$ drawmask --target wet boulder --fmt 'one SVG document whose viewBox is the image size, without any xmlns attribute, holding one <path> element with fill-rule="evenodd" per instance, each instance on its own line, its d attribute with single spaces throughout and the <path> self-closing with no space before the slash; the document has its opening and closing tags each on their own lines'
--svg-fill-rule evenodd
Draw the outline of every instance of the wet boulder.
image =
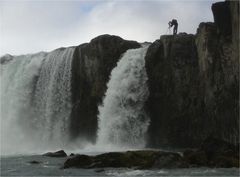
<svg viewBox="0 0 240 177">
<path fill-rule="evenodd" d="M 43 156 L 54 157 L 67 157 L 67 154 L 62 150 L 58 150 L 60 151 L 52 152 L 48 152 L 44 154 L 43 155 Z"/>
<path fill-rule="evenodd" d="M 222 168 L 239 167 L 239 147 L 227 142 L 220 139 L 210 137 L 205 140 L 202 143 L 200 148 L 196 150 L 187 150 L 183 153 L 184 159 L 188 164 L 191 164 L 191 166 L 198 167 L 209 167 Z"/>
<path fill-rule="evenodd" d="M 34 160 L 27 162 L 30 164 L 38 164 L 42 163 L 42 162 Z"/>
<path fill-rule="evenodd" d="M 64 163 L 63 169 L 64 168 L 76 167 L 81 168 L 87 168 L 88 166 L 92 164 L 93 160 L 91 156 L 83 155 L 76 155 L 69 157 Z"/>
</svg>

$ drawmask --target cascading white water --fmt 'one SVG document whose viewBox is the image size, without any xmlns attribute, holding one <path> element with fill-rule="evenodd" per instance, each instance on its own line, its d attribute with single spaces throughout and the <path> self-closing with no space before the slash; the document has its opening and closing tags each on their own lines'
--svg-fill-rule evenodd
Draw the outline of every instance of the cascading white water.
<svg viewBox="0 0 240 177">
<path fill-rule="evenodd" d="M 23 130 L 26 131 L 29 126 L 29 120 L 31 120 L 32 108 L 31 102 L 31 98 L 33 95 L 33 87 L 35 80 L 38 75 L 39 70 L 41 63 L 44 58 L 46 54 L 44 53 L 40 53 L 35 55 L 24 55 L 15 57 L 10 61 L 7 62 L 7 64 L 1 65 L 1 154 L 7 154 L 5 153 L 15 152 L 24 148 L 24 143 L 26 146 L 30 146 L 29 141 L 24 141 L 26 138 L 25 133 L 24 135 Z"/>
<path fill-rule="evenodd" d="M 48 141 L 50 147 L 52 145 L 59 148 L 65 146 L 67 142 L 68 135 L 69 121 L 71 110 L 71 69 L 72 57 L 74 49 L 69 47 L 67 50 L 57 50 L 53 53 L 50 53 L 43 62 L 36 87 L 36 90 L 34 98 L 34 112 L 36 116 L 34 118 L 34 124 L 37 129 L 42 130 L 38 133 L 41 134 L 41 140 Z"/>
<path fill-rule="evenodd" d="M 24 55 L 15 57 L 11 60 L 1 65 L 1 154 L 16 153 L 23 153 L 31 151 L 31 150 L 35 152 L 39 149 L 44 148 L 63 148 L 67 139 L 68 119 L 70 119 L 71 105 L 71 65 L 74 48 L 69 48 L 65 49 L 58 49 L 50 53 L 40 53 L 32 55 Z"/>
<path fill-rule="evenodd" d="M 117 65 L 112 71 L 111 75 L 110 80 L 107 84 L 108 88 L 105 94 L 105 97 L 103 101 L 103 105 L 99 106 L 98 127 L 99 127 L 97 145 L 101 147 L 109 145 L 110 147 L 121 148 L 143 148 L 145 145 L 145 134 L 147 130 L 149 123 L 149 119 L 144 110 L 144 104 L 149 94 L 147 83 L 147 76 L 145 68 L 145 62 L 144 58 L 148 47 L 144 47 L 137 49 L 131 49 L 126 52 L 117 64 Z"/>
</svg>

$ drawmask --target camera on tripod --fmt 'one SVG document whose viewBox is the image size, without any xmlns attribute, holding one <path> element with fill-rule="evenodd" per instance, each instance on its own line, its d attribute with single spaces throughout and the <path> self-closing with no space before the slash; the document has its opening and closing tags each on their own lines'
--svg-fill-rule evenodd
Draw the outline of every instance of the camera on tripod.
<svg viewBox="0 0 240 177">
<path fill-rule="evenodd" d="M 172 22 L 170 20 L 168 24 L 170 26 L 167 28 L 171 28 L 172 24 Z"/>
</svg>

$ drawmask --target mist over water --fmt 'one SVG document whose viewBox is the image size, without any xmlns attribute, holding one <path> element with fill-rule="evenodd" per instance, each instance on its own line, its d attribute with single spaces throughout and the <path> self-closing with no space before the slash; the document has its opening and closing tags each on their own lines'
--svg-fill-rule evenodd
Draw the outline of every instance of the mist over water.
<svg viewBox="0 0 240 177">
<path fill-rule="evenodd" d="M 149 119 L 144 110 L 144 104 L 149 94 L 147 83 L 147 76 L 145 68 L 145 62 L 144 58 L 148 47 L 144 47 L 137 49 L 131 49 L 126 52 L 117 64 L 117 65 L 112 71 L 111 75 L 110 80 L 107 85 L 108 88 L 105 94 L 105 97 L 103 101 L 103 105 L 99 106 L 98 127 L 99 127 L 98 134 L 97 146 L 103 147 L 108 146 L 111 148 L 145 148 L 145 136 L 149 123 Z"/>
</svg>

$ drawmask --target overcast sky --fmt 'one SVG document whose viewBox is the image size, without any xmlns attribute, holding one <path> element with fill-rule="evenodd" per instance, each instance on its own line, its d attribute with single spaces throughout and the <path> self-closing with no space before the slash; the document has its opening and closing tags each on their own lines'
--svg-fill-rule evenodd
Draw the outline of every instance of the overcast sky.
<svg viewBox="0 0 240 177">
<path fill-rule="evenodd" d="M 211 10 L 211 4 L 216 1 L 211 0 L 193 1 L 183 1 L 141 0 L 132 0 L 84 1 L 26 1 L 0 0 L 0 56 L 7 53 L 15 55 L 21 54 L 32 53 L 42 51 L 50 51 L 56 48 L 77 45 L 88 42 L 93 38 L 102 34 L 111 34 L 120 36 L 125 39 L 134 40 L 141 42 L 148 41 L 152 42 L 157 39 L 162 35 L 166 34 L 169 21 L 173 18 L 177 19 L 179 23 L 179 32 L 195 33 L 200 22 L 214 21 Z"/>
</svg>

